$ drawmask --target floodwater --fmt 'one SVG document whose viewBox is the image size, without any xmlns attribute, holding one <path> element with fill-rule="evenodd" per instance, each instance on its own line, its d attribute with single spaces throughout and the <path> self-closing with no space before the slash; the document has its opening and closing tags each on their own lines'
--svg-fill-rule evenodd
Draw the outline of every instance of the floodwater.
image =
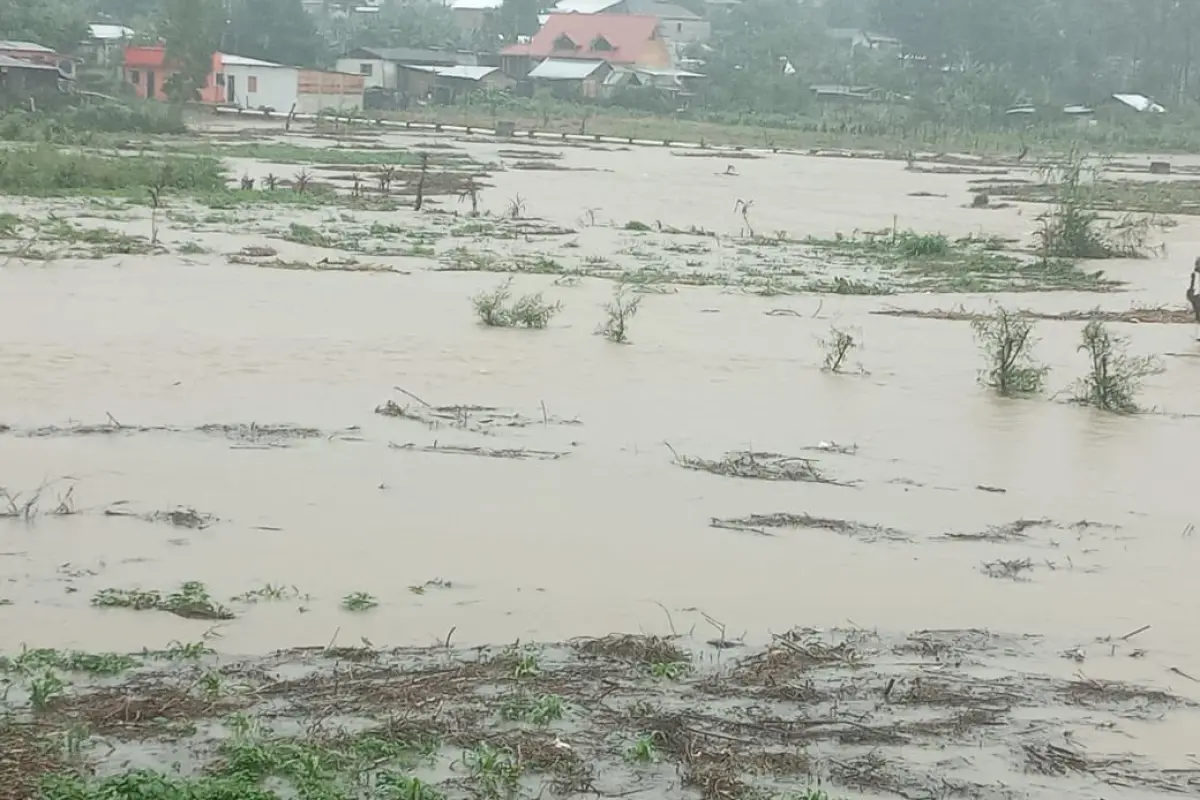
<svg viewBox="0 0 1200 800">
<path fill-rule="evenodd" d="M 0 273 L 0 421 L 15 428 L 117 419 L 124 425 L 289 424 L 356 433 L 255 450 L 193 432 L 0 439 L 0 485 L 19 493 L 69 475 L 80 514 L 0 524 L 1 649 L 40 645 L 121 651 L 198 639 L 212 624 L 162 614 L 90 609 L 89 598 L 102 587 L 169 589 L 195 579 L 223 599 L 269 583 L 294 586 L 308 598 L 235 607 L 239 619 L 219 626 L 218 650 L 242 654 L 331 641 L 385 645 L 495 642 L 706 626 L 700 611 L 753 640 L 798 624 L 889 629 L 983 627 L 1085 642 L 1150 626 L 1136 637 L 1145 658 L 1087 662 L 1092 677 L 1136 677 L 1191 696 L 1195 686 L 1168 667 L 1200 677 L 1200 634 L 1191 579 L 1200 539 L 1186 534 L 1195 517 L 1195 451 L 1200 434 L 1200 346 L 1185 326 L 1116 326 L 1138 352 L 1165 355 L 1166 371 L 1148 380 L 1141 401 L 1166 413 L 1117 418 L 1052 400 L 1002 401 L 977 386 L 978 355 L 967 323 L 869 316 L 881 307 L 986 307 L 984 296 L 753 297 L 705 287 L 646 297 L 624 348 L 592 335 L 613 286 L 605 280 L 558 288 L 549 276 L 519 276 L 515 291 L 542 290 L 565 307 L 546 332 L 496 330 L 479 327 L 466 298 L 499 282 L 495 274 L 432 272 L 433 260 L 393 259 L 408 275 L 269 270 L 227 264 L 221 254 L 264 239 L 253 234 L 199 234 L 167 228 L 162 237 L 204 241 L 214 254 L 6 264 Z M 739 234 L 736 199 L 752 199 L 755 228 L 799 237 L 891 227 L 1029 237 L 1037 207 L 968 210 L 970 176 L 913 174 L 896 162 L 786 155 L 734 161 L 738 177 L 719 176 L 724 159 L 676 157 L 664 150 L 605 151 L 568 147 L 563 164 L 597 171 L 496 171 L 483 205 L 497 214 L 518 193 L 532 216 L 574 227 L 590 208 L 600 222 L 639 220 Z M 1131 291 L 1108 295 L 1052 294 L 994 298 L 1028 307 L 1062 310 L 1179 302 L 1200 240 L 1200 223 L 1181 217 L 1163 259 L 1105 264 Z M 669 452 L 711 458 L 742 448 L 799 454 L 825 440 L 858 447 L 856 455 L 815 454 L 824 469 L 855 487 L 739 480 L 680 469 Z M 485 436 L 373 414 L 383 401 L 409 402 L 397 385 L 434 404 L 476 404 L 517 410 L 538 423 Z M 775 512 L 805 513 L 900 529 L 911 541 L 870 541 L 817 530 L 779 530 L 772 538 L 709 527 L 709 519 Z M 1038 327 L 1052 390 L 1066 389 L 1084 370 L 1076 323 L 1045 322 Z M 861 331 L 863 375 L 825 375 L 817 342 L 833 323 Z M 434 443 L 570 451 L 558 461 L 523 461 L 397 450 L 387 444 Z M 101 513 L 121 500 L 140 512 L 190 505 L 221 520 L 195 532 Z M 975 532 L 1022 518 L 1048 518 L 1064 527 L 1037 529 L 1026 541 L 996 544 L 945 541 L 946 532 Z M 1036 565 L 1024 582 L 987 577 L 981 562 L 1029 557 Z M 357 590 L 378 596 L 381 606 L 361 615 L 340 610 L 341 597 Z M 620 240 L 610 227 L 580 233 L 584 249 Z M 541 425 L 543 411 L 581 421 L 582 425 Z M 465 147 L 482 160 L 495 160 L 496 144 Z M 409 589 L 437 577 L 453 584 L 418 594 Z M 61 480 L 43 489 L 46 507 L 69 485 Z M 320 252 L 275 241 L 283 256 Z M 800 316 L 768 316 L 773 308 L 793 308 Z"/>
</svg>

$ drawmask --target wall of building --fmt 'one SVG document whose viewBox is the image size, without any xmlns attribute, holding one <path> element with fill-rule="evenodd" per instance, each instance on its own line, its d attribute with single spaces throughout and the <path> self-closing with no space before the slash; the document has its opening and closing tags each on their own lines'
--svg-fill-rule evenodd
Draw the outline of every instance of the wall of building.
<svg viewBox="0 0 1200 800">
<path fill-rule="evenodd" d="M 339 58 L 336 63 L 337 72 L 364 76 L 364 85 L 368 88 L 376 88 L 393 89 L 397 88 L 397 68 L 394 62 L 377 59 L 359 58 Z M 364 67 L 369 67 L 370 75 L 363 72 Z"/>
<path fill-rule="evenodd" d="M 124 50 L 122 74 L 125 82 L 131 85 L 136 95 L 141 99 L 169 100 L 162 86 L 176 73 L 172 67 L 164 65 L 164 49 L 160 46 L 127 46 Z M 212 67 L 199 91 L 201 103 L 216 103 L 224 101 L 224 87 L 217 84 L 216 75 L 221 69 L 220 54 L 214 52 Z M 153 74 L 153 93 L 149 92 L 151 82 L 149 74 Z"/>
<path fill-rule="evenodd" d="M 709 21 L 702 19 L 676 19 L 662 18 L 660 22 L 659 29 L 660 35 L 668 42 L 684 45 L 699 42 L 706 42 L 711 37 L 711 25 Z"/>
<path fill-rule="evenodd" d="M 271 67 L 224 64 L 222 68 L 225 95 L 222 102 L 250 109 L 269 108 L 282 113 L 289 112 L 297 100 L 299 70 L 291 67 Z"/>
<path fill-rule="evenodd" d="M 328 72 L 317 70 L 298 70 L 297 113 L 315 114 L 331 109 L 341 111 L 360 111 L 363 106 L 363 96 L 366 85 L 364 76 L 340 72 Z"/>
</svg>

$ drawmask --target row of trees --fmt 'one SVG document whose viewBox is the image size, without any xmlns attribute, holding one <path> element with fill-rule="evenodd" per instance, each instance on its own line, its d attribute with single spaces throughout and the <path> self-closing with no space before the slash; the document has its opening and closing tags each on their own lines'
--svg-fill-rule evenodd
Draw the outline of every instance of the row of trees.
<svg viewBox="0 0 1200 800">
<path fill-rule="evenodd" d="M 978 104 L 1001 111 L 1018 102 L 1055 104 L 1092 103 L 1117 91 L 1142 92 L 1172 105 L 1196 100 L 1195 60 L 1199 54 L 1194 39 L 1200 35 L 1200 0 L 856 0 L 746 0 L 715 23 L 713 41 L 698 50 L 716 90 L 709 101 L 774 108 L 800 103 L 809 82 L 868 84 L 903 95 L 940 98 L 948 104 Z M 825 35 L 828 28 L 856 28 L 892 36 L 904 43 L 900 53 L 854 49 Z M 786 58 L 800 80 L 788 79 L 781 66 Z"/>
</svg>

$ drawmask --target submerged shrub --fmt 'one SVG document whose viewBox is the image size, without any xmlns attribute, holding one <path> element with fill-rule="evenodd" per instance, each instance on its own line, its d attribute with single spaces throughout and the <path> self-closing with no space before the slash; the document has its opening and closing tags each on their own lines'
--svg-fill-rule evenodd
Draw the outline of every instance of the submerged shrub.
<svg viewBox="0 0 1200 800">
<path fill-rule="evenodd" d="M 1041 391 L 1049 369 L 1036 363 L 1031 352 L 1035 341 L 1032 337 L 1033 325 L 1032 321 L 1018 312 L 999 308 L 992 316 L 972 321 L 972 328 L 987 365 L 980 372 L 980 382 L 1007 396 L 1035 393 Z"/>
</svg>

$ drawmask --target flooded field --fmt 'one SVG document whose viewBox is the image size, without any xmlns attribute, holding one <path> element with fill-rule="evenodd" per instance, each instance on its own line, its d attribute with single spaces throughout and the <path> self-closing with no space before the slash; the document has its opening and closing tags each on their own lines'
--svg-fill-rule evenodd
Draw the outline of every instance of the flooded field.
<svg viewBox="0 0 1200 800">
<path fill-rule="evenodd" d="M 1162 215 L 1148 256 L 1045 266 L 1032 255 L 1041 205 L 1012 188 L 1036 174 L 1018 165 L 777 155 L 707 156 L 679 151 L 386 135 L 332 138 L 226 125 L 180 150 L 228 155 L 231 182 L 258 193 L 278 183 L 338 187 L 340 201 L 231 203 L 167 193 L 159 207 L 110 197 L 2 197 L 0 205 L 0 453 L 0 640 L 9 710 L 34 727 L 0 727 L 0 742 L 42 760 L 0 757 L 0 798 L 32 796 L 36 775 L 84 760 L 103 776 L 142 767 L 287 782 L 300 797 L 437 797 L 384 791 L 380 770 L 449 796 L 776 796 L 822 779 L 833 796 L 1103 797 L 1200 792 L 1200 763 L 1194 759 L 1200 647 L 1191 592 L 1200 347 L 1183 294 L 1200 242 L 1200 218 Z M 1043 397 L 1004 399 L 977 383 L 983 363 L 969 322 L 1000 304 L 1036 315 L 1037 356 L 1050 368 Z M 1135 353 L 1161 359 L 1137 396 L 1142 414 L 1112 414 L 1067 402 L 1088 365 L 1079 334 L 1095 310 Z M 558 308 L 543 330 L 485 327 L 472 304 L 509 280 L 512 298 L 538 292 Z M 619 302 L 638 302 L 622 347 L 596 334 Z M 839 374 L 822 369 L 832 329 L 852 333 L 856 345 Z M 34 741 L 51 729 L 75 733 L 74 751 L 49 753 Z M 141 653 L 125 662 L 80 661 L 80 654 Z M 422 211 L 413 211 L 414 185 L 428 180 Z M 377 794 L 353 795 L 360 777 Z"/>
</svg>

